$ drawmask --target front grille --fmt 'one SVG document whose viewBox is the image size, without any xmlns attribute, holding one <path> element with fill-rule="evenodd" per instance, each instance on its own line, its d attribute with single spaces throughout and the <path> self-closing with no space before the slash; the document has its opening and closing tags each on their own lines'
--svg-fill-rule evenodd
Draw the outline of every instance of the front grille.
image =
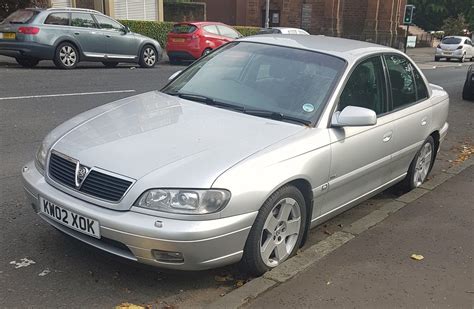
<svg viewBox="0 0 474 309">
<path fill-rule="evenodd" d="M 127 180 L 112 176 L 93 170 L 86 177 L 78 191 L 82 192 L 86 194 L 106 200 L 115 202 L 120 200 L 133 182 Z M 75 186 L 75 177 L 76 163 L 54 153 L 52 153 L 50 157 L 49 166 L 49 174 L 52 179 L 64 185 L 73 189 L 77 189 Z"/>
</svg>

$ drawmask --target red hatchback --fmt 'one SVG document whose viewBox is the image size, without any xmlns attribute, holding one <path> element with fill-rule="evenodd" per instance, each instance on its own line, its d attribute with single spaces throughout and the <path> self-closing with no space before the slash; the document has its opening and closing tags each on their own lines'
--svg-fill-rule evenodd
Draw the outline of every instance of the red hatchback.
<svg viewBox="0 0 474 309">
<path fill-rule="evenodd" d="M 168 33 L 166 50 L 171 63 L 176 63 L 182 60 L 195 60 L 226 43 L 234 40 L 242 36 L 240 33 L 231 27 L 222 23 L 214 22 L 182 22 L 174 25 L 172 32 Z"/>
</svg>

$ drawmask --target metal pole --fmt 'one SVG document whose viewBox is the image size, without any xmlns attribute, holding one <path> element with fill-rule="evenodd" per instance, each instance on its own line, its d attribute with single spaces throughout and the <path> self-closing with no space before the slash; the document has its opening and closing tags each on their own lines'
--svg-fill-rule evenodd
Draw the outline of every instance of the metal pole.
<svg viewBox="0 0 474 309">
<path fill-rule="evenodd" d="M 269 28 L 269 12 L 270 0 L 266 0 L 266 5 L 265 22 L 265 28 Z"/>
<path fill-rule="evenodd" d="M 407 49 L 407 45 L 409 33 L 409 30 L 410 24 L 408 24 L 407 27 L 405 41 L 404 49 L 404 53 L 406 53 Z"/>
</svg>

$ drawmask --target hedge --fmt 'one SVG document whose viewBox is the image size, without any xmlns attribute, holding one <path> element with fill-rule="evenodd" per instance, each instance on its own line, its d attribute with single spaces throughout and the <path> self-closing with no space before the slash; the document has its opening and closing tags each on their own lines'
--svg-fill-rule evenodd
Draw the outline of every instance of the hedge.
<svg viewBox="0 0 474 309">
<path fill-rule="evenodd" d="M 127 20 L 119 20 L 119 22 L 128 27 L 134 32 L 147 36 L 154 39 L 158 41 L 163 48 L 166 48 L 167 34 L 173 29 L 174 22 L 161 22 L 149 21 Z M 244 36 L 248 36 L 256 34 L 260 28 L 255 27 L 237 26 L 233 27 L 240 32 Z"/>
</svg>

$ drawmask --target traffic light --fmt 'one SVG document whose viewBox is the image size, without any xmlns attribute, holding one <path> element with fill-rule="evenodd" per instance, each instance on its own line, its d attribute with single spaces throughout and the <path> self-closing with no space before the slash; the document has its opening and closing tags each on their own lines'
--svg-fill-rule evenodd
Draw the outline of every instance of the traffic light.
<svg viewBox="0 0 474 309">
<path fill-rule="evenodd" d="M 412 24 L 414 15 L 415 6 L 413 5 L 406 5 L 405 8 L 405 12 L 403 22 L 403 24 L 408 25 Z"/>
</svg>

